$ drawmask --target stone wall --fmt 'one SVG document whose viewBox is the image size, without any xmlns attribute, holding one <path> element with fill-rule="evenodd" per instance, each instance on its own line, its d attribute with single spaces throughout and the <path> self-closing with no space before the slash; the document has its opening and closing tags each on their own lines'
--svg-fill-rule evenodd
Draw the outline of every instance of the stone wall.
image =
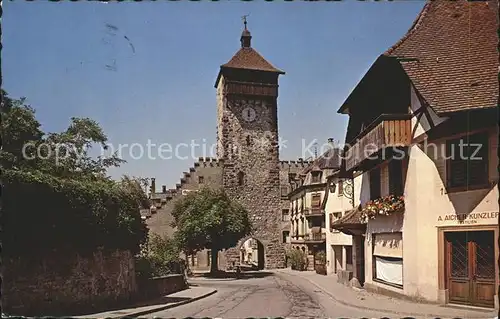
<svg viewBox="0 0 500 319">
<path fill-rule="evenodd" d="M 244 99 L 225 97 L 222 109 L 222 122 L 218 123 L 222 128 L 219 138 L 224 155 L 223 183 L 224 187 L 230 196 L 241 203 L 248 211 L 255 230 L 253 238 L 258 239 L 265 247 L 265 268 L 284 268 L 285 253 L 281 232 L 281 201 L 279 155 L 277 144 L 278 139 L 277 124 L 277 109 L 276 98 L 266 98 Z M 241 241 L 237 246 L 226 251 L 227 267 L 239 262 Z M 257 115 L 254 121 L 245 120 L 243 113 L 248 108 L 253 109 Z"/>
<path fill-rule="evenodd" d="M 188 288 L 188 284 L 184 275 L 182 274 L 174 274 L 165 276 L 152 278 L 138 285 L 141 299 L 144 299 L 145 296 L 152 298 L 163 296 Z"/>
<path fill-rule="evenodd" d="M 101 306 L 119 303 L 126 303 L 132 299 L 137 290 L 133 257 L 129 251 L 116 252 L 107 256 L 99 251 L 89 258 L 85 258 L 78 256 L 57 256 L 40 260 L 22 260 L 3 259 L 2 298 L 2 311 L 7 314 L 28 316 L 39 315 L 49 315 L 58 316 L 71 314 L 79 310 L 99 309 Z"/>
</svg>

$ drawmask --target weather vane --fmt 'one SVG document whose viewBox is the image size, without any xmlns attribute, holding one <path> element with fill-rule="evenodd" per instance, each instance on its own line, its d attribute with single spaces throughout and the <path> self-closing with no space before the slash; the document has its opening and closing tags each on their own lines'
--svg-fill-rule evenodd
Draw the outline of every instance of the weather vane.
<svg viewBox="0 0 500 319">
<path fill-rule="evenodd" d="M 247 17 L 251 14 L 246 14 L 248 15 L 244 15 L 243 14 L 242 19 L 244 23 L 244 27 L 246 31 L 247 29 Z"/>
</svg>

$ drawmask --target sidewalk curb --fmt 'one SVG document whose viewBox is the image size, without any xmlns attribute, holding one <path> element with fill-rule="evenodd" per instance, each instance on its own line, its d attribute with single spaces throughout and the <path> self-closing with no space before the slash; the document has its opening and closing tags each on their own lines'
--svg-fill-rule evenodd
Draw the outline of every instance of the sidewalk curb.
<svg viewBox="0 0 500 319">
<path fill-rule="evenodd" d="M 289 273 L 277 270 L 275 273 L 280 274 L 303 278 L 318 288 L 325 293 L 331 298 L 337 302 L 348 307 L 366 310 L 399 315 L 409 316 L 413 317 L 414 316 L 422 316 L 438 318 L 442 318 L 444 315 L 440 315 L 425 313 L 411 313 L 402 311 L 402 312 L 385 309 L 380 309 L 367 307 L 346 302 L 337 298 L 331 293 L 322 287 L 311 280 L 309 278 Z M 466 317 L 472 319 L 491 319 L 491 315 L 485 315 L 484 316 Z"/>
<path fill-rule="evenodd" d="M 209 292 L 194 298 L 179 302 L 165 305 L 162 305 L 155 308 L 143 311 L 136 312 L 125 315 L 118 316 L 114 317 L 112 317 L 113 319 L 120 318 L 127 318 L 134 317 L 134 318 L 156 312 L 176 307 L 190 303 L 205 298 L 214 294 L 217 293 L 217 289 L 213 289 L 213 290 Z"/>
</svg>

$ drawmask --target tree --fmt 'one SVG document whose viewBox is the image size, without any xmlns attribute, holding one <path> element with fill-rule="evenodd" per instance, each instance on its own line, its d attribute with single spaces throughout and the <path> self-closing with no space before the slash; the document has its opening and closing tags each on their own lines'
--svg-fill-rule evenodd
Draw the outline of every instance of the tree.
<svg viewBox="0 0 500 319">
<path fill-rule="evenodd" d="M 148 208 L 149 210 L 151 203 L 142 185 L 143 185 L 144 178 L 136 177 L 131 177 L 127 175 L 123 175 L 121 180 L 118 185 L 124 189 L 127 192 L 135 199 L 139 207 L 144 209 Z"/>
<path fill-rule="evenodd" d="M 40 125 L 35 116 L 35 110 L 30 106 L 25 104 L 25 98 L 17 99 L 10 98 L 5 90 L 1 90 L 2 102 L 1 106 L 2 120 L 1 126 L 2 134 L 2 149 L 0 153 L 0 160 L 3 168 L 24 169 L 35 169 L 56 176 L 65 178 L 106 179 L 107 168 L 116 167 L 125 162 L 117 156 L 116 152 L 107 156 L 100 155 L 95 158 L 89 155 L 89 151 L 93 146 L 100 145 L 104 151 L 107 147 L 108 140 L 102 129 L 96 121 L 88 118 L 72 118 L 69 127 L 63 132 L 46 134 L 40 129 Z"/>
<path fill-rule="evenodd" d="M 178 244 L 184 252 L 191 254 L 203 249 L 211 249 L 211 273 L 218 271 L 218 252 L 223 249 L 234 247 L 238 241 L 252 232 L 252 229 L 247 210 L 240 204 L 230 199 L 223 189 L 216 189 L 204 188 L 196 192 L 191 192 L 179 199 L 175 204 L 172 213 L 174 219 L 173 226 L 177 228 L 174 237 Z"/>
<path fill-rule="evenodd" d="M 2 114 L 1 130 L 2 142 L 2 148 L 0 151 L 0 160 L 3 168 L 17 168 L 35 165 L 35 160 L 29 160 L 26 158 L 34 158 L 34 148 L 25 150 L 27 156 L 23 156 L 23 146 L 27 143 L 37 144 L 41 142 L 44 133 L 40 130 L 41 124 L 36 120 L 35 111 L 31 106 L 25 105 L 25 98 L 17 99 L 13 99 L 8 96 L 7 92 L 1 89 L 1 106 L 0 110 Z"/>
</svg>

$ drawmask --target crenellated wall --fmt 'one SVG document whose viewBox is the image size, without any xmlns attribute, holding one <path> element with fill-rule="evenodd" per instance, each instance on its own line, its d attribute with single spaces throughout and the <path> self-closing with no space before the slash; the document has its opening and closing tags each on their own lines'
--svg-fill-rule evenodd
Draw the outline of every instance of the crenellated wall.
<svg viewBox="0 0 500 319">
<path fill-rule="evenodd" d="M 146 221 L 151 233 L 158 234 L 162 236 L 172 236 L 175 230 L 170 226 L 173 219 L 171 212 L 173 208 L 175 200 L 187 192 L 196 190 L 203 186 L 212 187 L 222 187 L 222 174 L 224 161 L 221 159 L 200 157 L 189 170 L 183 173 L 175 188 L 167 189 L 165 193 L 155 193 L 151 195 L 155 208 L 151 211 L 150 216 Z M 283 160 L 279 162 L 280 174 L 280 184 L 283 189 L 289 189 L 289 174 L 297 174 L 302 170 L 310 165 L 311 161 L 287 161 Z M 199 252 L 188 261 L 192 269 L 203 270 L 209 269 L 209 261 L 210 255 L 208 250 L 204 250 Z M 289 209 L 289 202 L 287 196 L 281 196 L 281 209 Z M 281 220 L 281 232 L 290 230 L 289 221 Z M 224 268 L 226 264 L 223 253 L 219 253 L 219 262 L 220 268 Z M 203 176 L 203 183 L 200 184 L 199 176 Z"/>
<path fill-rule="evenodd" d="M 155 233 L 164 236 L 164 235 L 171 236 L 174 231 L 170 225 L 173 219 L 171 213 L 175 200 L 187 192 L 196 190 L 204 186 L 217 188 L 222 186 L 222 161 L 214 158 L 206 158 L 200 157 L 189 170 L 188 172 L 184 172 L 179 182 L 174 189 L 169 189 L 164 193 L 158 193 L 150 194 L 157 211 L 151 211 L 151 217 L 146 220 L 151 233 Z"/>
</svg>

